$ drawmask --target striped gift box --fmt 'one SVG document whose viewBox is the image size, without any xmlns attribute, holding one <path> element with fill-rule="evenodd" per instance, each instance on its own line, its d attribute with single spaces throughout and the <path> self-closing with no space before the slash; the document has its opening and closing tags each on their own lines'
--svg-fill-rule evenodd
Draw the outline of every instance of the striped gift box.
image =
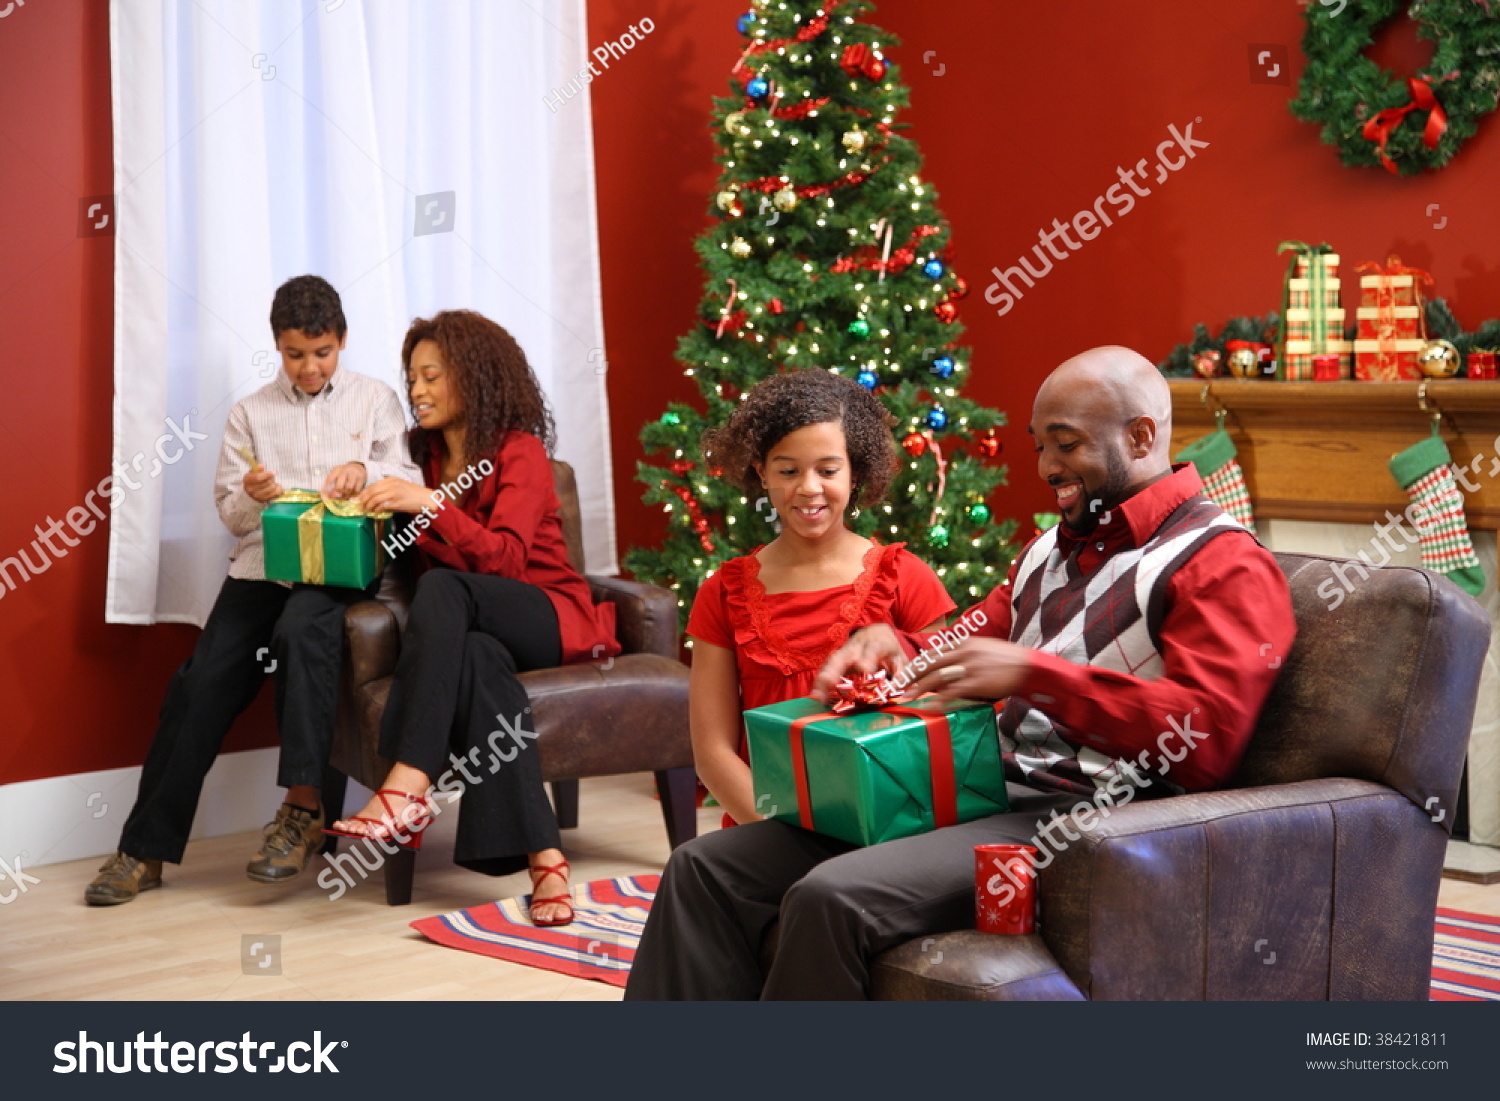
<svg viewBox="0 0 1500 1101">
<path fill-rule="evenodd" d="M 1313 310 L 1305 307 L 1289 307 L 1285 321 L 1287 341 L 1310 341 Z M 1345 311 L 1341 308 L 1325 308 L 1323 312 L 1328 338 L 1334 340 L 1342 340 L 1345 321 Z"/>
<path fill-rule="evenodd" d="M 1420 304 L 1420 292 L 1416 282 L 1416 276 L 1409 274 L 1399 275 L 1368 274 L 1359 276 L 1360 288 L 1360 308 L 1376 308 L 1384 305 L 1412 307 Z"/>
<path fill-rule="evenodd" d="M 1281 378 L 1287 381 L 1313 381 L 1312 357 L 1316 354 L 1338 354 L 1341 358 L 1341 363 L 1346 365 L 1353 346 L 1351 342 L 1344 340 L 1331 340 L 1324 342 L 1323 347 L 1314 350 L 1311 340 L 1299 340 L 1287 339 L 1285 346 Z"/>
<path fill-rule="evenodd" d="M 1339 254 L 1331 252 L 1319 254 L 1327 278 L 1337 284 L 1340 259 Z M 1304 277 L 1308 275 L 1309 265 L 1309 257 L 1306 253 L 1302 253 L 1297 256 L 1294 273 L 1294 277 Z"/>
<path fill-rule="evenodd" d="M 1373 307 L 1361 307 L 1355 312 L 1358 326 L 1357 340 L 1380 340 L 1383 336 L 1392 339 L 1408 339 L 1422 337 L 1422 309 L 1417 306 L 1397 306 L 1384 309 Z M 1386 333 L 1382 331 L 1386 324 L 1390 325 L 1390 332 Z"/>
</svg>

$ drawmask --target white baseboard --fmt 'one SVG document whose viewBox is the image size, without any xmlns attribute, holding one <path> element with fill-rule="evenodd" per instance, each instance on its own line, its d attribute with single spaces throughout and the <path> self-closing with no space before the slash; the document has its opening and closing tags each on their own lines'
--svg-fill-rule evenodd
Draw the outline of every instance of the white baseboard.
<svg viewBox="0 0 1500 1101">
<path fill-rule="evenodd" d="M 136 797 L 142 768 L 132 767 L 49 778 L 0 786 L 0 859 L 12 862 L 19 853 L 26 868 L 106 855 L 116 850 L 123 825 Z M 190 839 L 210 838 L 257 830 L 273 818 L 283 791 L 276 783 L 277 749 L 273 747 L 220 755 L 207 776 Z"/>
</svg>

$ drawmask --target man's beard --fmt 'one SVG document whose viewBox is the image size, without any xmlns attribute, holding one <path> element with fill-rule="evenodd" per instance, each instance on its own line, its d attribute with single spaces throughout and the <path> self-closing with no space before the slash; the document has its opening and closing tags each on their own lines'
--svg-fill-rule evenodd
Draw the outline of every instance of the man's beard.
<svg viewBox="0 0 1500 1101">
<path fill-rule="evenodd" d="M 1087 506 L 1076 524 L 1063 520 L 1064 527 L 1074 536 L 1083 537 L 1092 534 L 1107 513 L 1128 498 L 1128 472 L 1124 459 L 1118 450 L 1111 450 L 1106 457 L 1106 481 L 1104 485 L 1086 494 L 1083 503 Z"/>
</svg>

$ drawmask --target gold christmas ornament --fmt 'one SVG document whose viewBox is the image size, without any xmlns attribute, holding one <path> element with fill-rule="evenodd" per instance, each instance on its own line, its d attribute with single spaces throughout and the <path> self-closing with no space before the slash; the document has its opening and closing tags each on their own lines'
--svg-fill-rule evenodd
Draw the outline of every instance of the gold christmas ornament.
<svg viewBox="0 0 1500 1101">
<path fill-rule="evenodd" d="M 796 208 L 799 200 L 795 190 L 790 187 L 786 187 L 776 192 L 773 198 L 773 204 L 778 211 L 785 212 L 791 212 Z"/>
<path fill-rule="evenodd" d="M 743 134 L 748 133 L 748 128 L 744 126 L 744 113 L 736 111 L 726 115 L 723 124 L 724 130 L 731 134 Z"/>
<path fill-rule="evenodd" d="M 740 237 L 735 237 L 729 247 L 729 251 L 732 256 L 737 259 L 746 259 L 751 255 L 753 250 L 751 245 L 744 239 Z"/>
<path fill-rule="evenodd" d="M 1455 345 L 1445 339 L 1434 339 L 1428 341 L 1418 354 L 1418 365 L 1427 378 L 1450 378 L 1456 374 L 1461 364 L 1461 357 Z"/>
<path fill-rule="evenodd" d="M 842 143 L 846 150 L 857 153 L 866 147 L 867 137 L 864 131 L 857 128 L 845 133 L 842 137 Z"/>
<path fill-rule="evenodd" d="M 1261 372 L 1258 353 L 1253 348 L 1239 348 L 1230 352 L 1226 361 L 1229 372 L 1235 378 L 1258 378 Z"/>
<path fill-rule="evenodd" d="M 719 209 L 725 212 L 734 214 L 737 202 L 737 192 L 725 189 L 719 192 L 716 197 L 716 202 Z"/>
</svg>

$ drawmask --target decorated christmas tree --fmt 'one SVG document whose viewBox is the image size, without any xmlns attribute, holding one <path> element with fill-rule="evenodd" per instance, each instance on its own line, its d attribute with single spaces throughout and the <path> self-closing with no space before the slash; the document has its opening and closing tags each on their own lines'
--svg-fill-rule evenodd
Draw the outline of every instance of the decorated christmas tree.
<svg viewBox="0 0 1500 1101">
<path fill-rule="evenodd" d="M 1004 415 L 959 396 L 972 368 L 957 317 L 966 282 L 951 268 L 950 234 L 937 209 L 936 191 L 920 176 L 921 155 L 895 121 L 908 95 L 882 50 L 897 43 L 863 18 L 873 6 L 864 0 L 758 0 L 738 22 L 747 45 L 730 73 L 731 96 L 715 99 L 712 122 L 722 174 L 710 207 L 714 222 L 695 243 L 708 278 L 698 320 L 678 345 L 678 358 L 699 387 L 704 408 L 677 402 L 640 432 L 644 449 L 661 463 L 637 465 L 646 503 L 662 506 L 672 519 L 661 550 L 632 548 L 624 562 L 637 577 L 676 588 L 684 613 L 709 570 L 774 538 L 778 528 L 768 498 L 747 496 L 703 466 L 698 441 L 704 429 L 724 423 L 744 393 L 772 372 L 810 368 L 833 370 L 871 389 L 890 411 L 902 461 L 886 502 L 849 520 L 852 529 L 885 542 L 902 541 L 934 567 L 962 609 L 1003 580 L 1014 553 L 1012 521 L 994 523 L 986 497 L 1005 480 L 1005 467 L 986 464 L 1000 452 L 993 429 Z"/>
</svg>

